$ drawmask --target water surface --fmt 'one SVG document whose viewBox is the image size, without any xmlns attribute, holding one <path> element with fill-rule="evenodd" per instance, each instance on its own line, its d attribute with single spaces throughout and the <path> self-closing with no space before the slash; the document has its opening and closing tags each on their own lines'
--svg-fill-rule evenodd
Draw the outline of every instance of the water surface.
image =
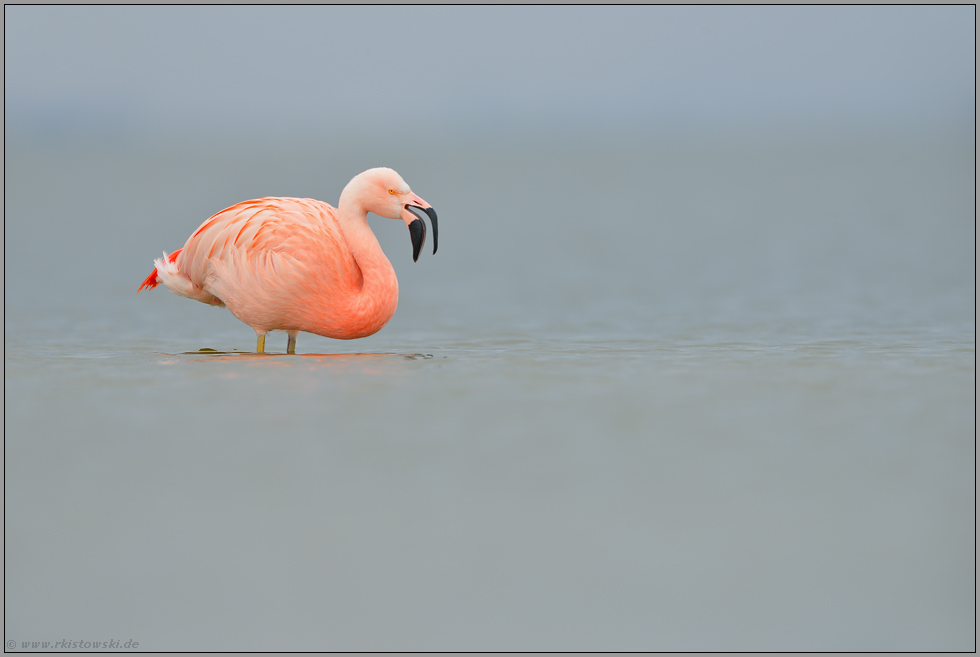
<svg viewBox="0 0 980 657">
<path fill-rule="evenodd" d="M 656 141 L 608 146 L 502 143 L 430 150 L 429 160 L 400 152 L 278 150 L 175 147 L 36 148 L 7 151 L 5 254 L 5 618 L 8 640 L 134 640 L 154 650 L 973 650 L 975 631 L 975 305 L 972 153 L 958 139 L 813 139 L 765 144 Z M 376 336 L 348 343 L 300 334 L 297 356 L 285 356 L 285 334 L 270 335 L 267 356 L 254 355 L 254 333 L 227 313 L 157 291 L 134 296 L 160 250 L 177 248 L 200 221 L 231 202 L 266 194 L 314 196 L 334 203 L 344 182 L 375 156 L 384 156 L 440 214 L 440 252 L 413 265 L 403 226 L 371 220 L 399 275 L 402 297 L 394 320 Z"/>
</svg>

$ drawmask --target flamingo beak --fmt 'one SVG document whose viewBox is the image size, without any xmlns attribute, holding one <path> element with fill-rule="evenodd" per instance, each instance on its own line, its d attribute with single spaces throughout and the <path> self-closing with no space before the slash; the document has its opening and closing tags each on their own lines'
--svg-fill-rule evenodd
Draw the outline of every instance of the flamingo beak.
<svg viewBox="0 0 980 657">
<path fill-rule="evenodd" d="M 438 246 L 438 227 L 436 211 L 431 206 L 423 207 L 422 205 L 406 204 L 405 209 L 417 218 L 409 223 L 409 228 L 413 246 L 413 261 L 417 261 L 426 237 L 426 226 L 418 210 L 425 212 L 431 221 L 433 234 L 433 254 L 436 253 Z"/>
</svg>

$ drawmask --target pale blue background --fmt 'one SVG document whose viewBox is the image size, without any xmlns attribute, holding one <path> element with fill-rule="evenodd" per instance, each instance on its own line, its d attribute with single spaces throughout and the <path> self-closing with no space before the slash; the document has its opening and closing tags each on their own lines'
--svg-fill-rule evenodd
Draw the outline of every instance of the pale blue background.
<svg viewBox="0 0 980 657">
<path fill-rule="evenodd" d="M 8 130 L 31 126 L 36 131 L 98 129 L 111 133 L 175 128 L 237 131 L 254 139 L 279 132 L 356 130 L 390 138 L 418 128 L 452 127 L 473 130 L 517 126 L 585 131 L 622 125 L 656 131 L 663 125 L 811 125 L 817 122 L 856 122 L 892 125 L 911 122 L 971 122 L 973 114 L 974 10 L 971 6 L 918 7 L 567 7 L 563 8 L 249 7 L 223 8 L 5 7 L 5 109 Z"/>
<path fill-rule="evenodd" d="M 5 7 L 5 641 L 138 640 L 146 650 L 975 650 L 975 9 L 971 7 L 423 7 L 16 7 Z M 399 312 L 379 334 L 352 343 L 301 334 L 296 357 L 200 356 L 200 349 L 254 350 L 254 332 L 228 313 L 165 292 L 134 293 L 162 250 L 175 250 L 205 218 L 233 203 L 264 195 L 310 196 L 334 203 L 352 175 L 379 164 L 393 167 L 440 212 L 440 253 L 413 261 L 404 225 L 375 218 L 370 221 L 400 280 Z M 273 334 L 268 351 L 283 352 L 286 336 Z"/>
</svg>

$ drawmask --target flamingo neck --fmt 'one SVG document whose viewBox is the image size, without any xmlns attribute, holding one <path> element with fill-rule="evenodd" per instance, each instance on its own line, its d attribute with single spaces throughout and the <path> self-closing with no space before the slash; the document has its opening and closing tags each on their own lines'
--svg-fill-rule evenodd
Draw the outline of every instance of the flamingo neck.
<svg viewBox="0 0 980 657">
<path fill-rule="evenodd" d="M 338 222 L 360 275 L 360 286 L 356 280 L 351 293 L 349 322 L 355 337 L 372 334 L 385 325 L 395 313 L 398 296 L 398 284 L 394 270 L 382 249 L 367 220 L 367 210 L 354 199 L 342 195 L 338 207 Z"/>
</svg>

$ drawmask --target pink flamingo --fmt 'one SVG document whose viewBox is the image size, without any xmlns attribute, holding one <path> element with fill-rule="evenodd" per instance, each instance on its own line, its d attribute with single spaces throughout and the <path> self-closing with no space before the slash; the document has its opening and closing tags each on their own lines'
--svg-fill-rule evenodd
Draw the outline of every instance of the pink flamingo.
<svg viewBox="0 0 980 657">
<path fill-rule="evenodd" d="M 258 353 L 264 353 L 266 332 L 282 329 L 288 333 L 287 353 L 294 354 L 297 334 L 302 331 L 339 339 L 352 339 L 373 335 L 389 321 L 396 310 L 398 295 L 397 276 L 367 222 L 368 211 L 389 219 L 402 219 L 409 228 L 413 246 L 413 258 L 416 262 L 426 237 L 426 225 L 414 210 L 424 211 L 432 221 L 434 254 L 439 246 L 436 210 L 412 192 L 399 174 L 388 168 L 374 168 L 355 176 L 344 189 L 336 209 L 319 200 L 295 198 L 263 198 L 239 203 L 212 216 L 193 233 L 182 248 L 155 261 L 155 269 L 136 291 L 153 288 L 161 283 L 173 293 L 211 305 L 227 306 L 233 315 L 256 330 Z"/>
</svg>

